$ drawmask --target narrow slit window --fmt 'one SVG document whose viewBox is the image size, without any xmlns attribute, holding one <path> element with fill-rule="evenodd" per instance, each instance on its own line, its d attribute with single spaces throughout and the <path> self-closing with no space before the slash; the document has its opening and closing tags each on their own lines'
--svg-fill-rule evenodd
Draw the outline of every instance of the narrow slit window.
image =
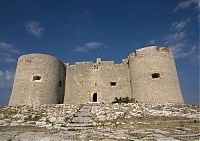
<svg viewBox="0 0 200 141">
<path fill-rule="evenodd" d="M 33 81 L 41 81 L 41 76 L 33 76 Z"/>
<path fill-rule="evenodd" d="M 59 81 L 59 87 L 62 87 L 62 81 Z"/>
<path fill-rule="evenodd" d="M 116 86 L 116 82 L 110 82 L 110 86 Z"/>
<path fill-rule="evenodd" d="M 152 79 L 160 78 L 160 74 L 158 73 L 153 73 L 152 75 L 151 73 Z"/>
</svg>

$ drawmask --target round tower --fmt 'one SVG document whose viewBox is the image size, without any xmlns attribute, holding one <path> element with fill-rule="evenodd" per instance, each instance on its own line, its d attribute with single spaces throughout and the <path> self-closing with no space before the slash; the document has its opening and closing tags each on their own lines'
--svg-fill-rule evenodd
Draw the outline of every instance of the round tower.
<svg viewBox="0 0 200 141">
<path fill-rule="evenodd" d="M 152 103 L 150 102 L 157 103 L 169 103 L 167 102 L 174 103 L 183 103 L 183 99 L 182 97 L 178 79 L 177 75 L 176 68 L 172 52 L 169 48 L 163 47 L 158 48 L 157 46 L 151 46 L 147 47 L 136 50 L 136 52 L 129 55 L 129 67 L 130 71 L 131 89 L 132 96 L 136 101 L 143 102 Z"/>
<path fill-rule="evenodd" d="M 10 97 L 9 105 L 31 105 L 52 104 L 56 104 L 61 103 L 63 102 L 65 81 L 65 68 L 63 64 L 57 59 L 54 57 L 48 55 L 40 54 L 27 54 L 29 55 L 24 55 L 19 58 L 18 61 L 12 92 L 11 99 Z"/>
</svg>

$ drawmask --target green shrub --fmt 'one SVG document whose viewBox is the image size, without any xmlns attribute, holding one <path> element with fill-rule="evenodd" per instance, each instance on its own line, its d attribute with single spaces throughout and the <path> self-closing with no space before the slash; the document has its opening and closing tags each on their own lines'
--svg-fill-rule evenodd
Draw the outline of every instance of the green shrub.
<svg viewBox="0 0 200 141">
<path fill-rule="evenodd" d="M 118 104 L 125 103 L 135 103 L 136 102 L 134 98 L 129 99 L 129 97 L 122 98 L 122 97 L 119 98 L 115 97 L 114 101 L 111 103 L 120 103 Z"/>
</svg>

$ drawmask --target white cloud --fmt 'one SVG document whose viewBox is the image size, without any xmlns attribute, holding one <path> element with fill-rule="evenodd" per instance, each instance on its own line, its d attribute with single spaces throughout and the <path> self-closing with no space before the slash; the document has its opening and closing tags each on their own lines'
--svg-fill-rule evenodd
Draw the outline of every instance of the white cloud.
<svg viewBox="0 0 200 141">
<path fill-rule="evenodd" d="M 86 52 L 90 50 L 96 49 L 102 47 L 108 47 L 108 46 L 102 43 L 98 42 L 89 42 L 87 43 L 83 46 L 78 47 L 74 50 L 77 52 Z"/>
<path fill-rule="evenodd" d="M 198 0 L 185 0 L 181 2 L 176 6 L 176 9 L 175 7 L 174 12 L 178 12 L 176 11 L 180 9 L 185 9 L 189 8 L 193 6 L 196 8 L 200 7 L 200 1 Z"/>
<path fill-rule="evenodd" d="M 150 40 L 148 40 L 145 44 L 145 46 L 155 45 L 156 44 L 156 40 L 152 39 Z"/>
<path fill-rule="evenodd" d="M 8 88 L 12 87 L 13 82 L 14 78 L 14 72 L 12 72 L 8 70 L 4 71 L 0 70 L 0 88 Z"/>
<path fill-rule="evenodd" d="M 0 62 L 11 63 L 11 62 L 15 62 L 18 60 L 14 57 L 15 55 L 20 53 L 20 50 L 17 49 L 12 45 L 8 43 L 2 42 L 0 40 Z"/>
<path fill-rule="evenodd" d="M 44 30 L 44 26 L 43 28 L 40 24 L 40 22 L 36 21 L 33 21 L 26 23 L 26 25 L 25 29 L 26 27 L 26 32 L 33 35 L 34 36 L 38 37 L 41 36 Z"/>
<path fill-rule="evenodd" d="M 3 50 L 7 52 L 14 53 L 20 53 L 20 51 L 12 46 L 11 44 L 3 42 L 0 41 L 0 50 Z"/>
<path fill-rule="evenodd" d="M 196 54 L 195 56 L 194 54 L 192 61 L 199 65 L 200 63 L 200 54 Z"/>
<path fill-rule="evenodd" d="M 6 53 L 0 53 L 0 62 L 4 62 L 8 63 L 15 62 L 18 60 L 11 55 L 12 54 Z"/>
<path fill-rule="evenodd" d="M 183 39 L 184 39 L 186 35 L 187 34 L 183 31 L 179 32 L 174 32 L 166 36 L 165 39 L 166 40 L 165 44 L 168 44 L 178 42 Z"/>
<path fill-rule="evenodd" d="M 175 58 L 184 58 L 188 56 L 189 56 L 194 53 L 197 48 L 197 46 L 195 45 L 190 45 L 185 37 L 185 32 L 181 31 L 183 32 L 179 32 L 171 33 L 171 34 L 166 36 L 165 41 L 165 45 L 170 46 L 168 47 L 172 48 L 173 53 Z"/>
<path fill-rule="evenodd" d="M 195 45 L 191 47 L 192 48 L 188 50 L 190 51 L 185 51 L 185 50 L 187 46 L 186 45 L 182 43 L 177 43 L 179 44 L 175 44 L 171 46 L 173 53 L 176 59 L 177 58 L 184 58 L 189 56 L 193 54 L 197 48 L 197 46 L 195 46 Z"/>
<path fill-rule="evenodd" d="M 178 21 L 174 22 L 171 26 L 171 30 L 178 30 L 179 31 L 183 29 L 184 27 L 185 29 L 185 27 L 189 22 L 191 19 L 192 18 L 186 18 L 186 19 L 182 21 Z"/>
<path fill-rule="evenodd" d="M 189 44 L 189 43 L 186 36 L 186 30 L 184 29 L 187 25 L 190 20 L 190 18 L 188 18 L 186 19 L 181 21 L 177 21 L 173 23 L 172 22 L 171 29 L 171 33 L 165 37 L 165 45 L 166 45 L 172 48 L 173 53 L 175 58 L 183 58 L 187 57 L 191 55 L 196 51 L 197 47 L 198 46 L 193 44 Z"/>
<path fill-rule="evenodd" d="M 153 44 L 157 41 L 154 40 L 150 40 L 150 44 Z"/>
</svg>

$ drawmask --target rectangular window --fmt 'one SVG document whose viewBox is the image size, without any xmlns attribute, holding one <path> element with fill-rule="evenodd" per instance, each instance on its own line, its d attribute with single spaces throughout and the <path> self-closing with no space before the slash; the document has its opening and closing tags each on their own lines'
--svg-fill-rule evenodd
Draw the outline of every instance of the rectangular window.
<svg viewBox="0 0 200 141">
<path fill-rule="evenodd" d="M 110 86 L 116 86 L 116 82 L 110 82 Z"/>
<path fill-rule="evenodd" d="M 36 82 L 40 82 L 41 80 L 41 76 L 33 76 L 33 81 Z"/>
<path fill-rule="evenodd" d="M 159 78 L 160 78 L 160 74 L 158 73 L 153 73 L 152 75 L 151 73 L 152 79 Z"/>
</svg>

